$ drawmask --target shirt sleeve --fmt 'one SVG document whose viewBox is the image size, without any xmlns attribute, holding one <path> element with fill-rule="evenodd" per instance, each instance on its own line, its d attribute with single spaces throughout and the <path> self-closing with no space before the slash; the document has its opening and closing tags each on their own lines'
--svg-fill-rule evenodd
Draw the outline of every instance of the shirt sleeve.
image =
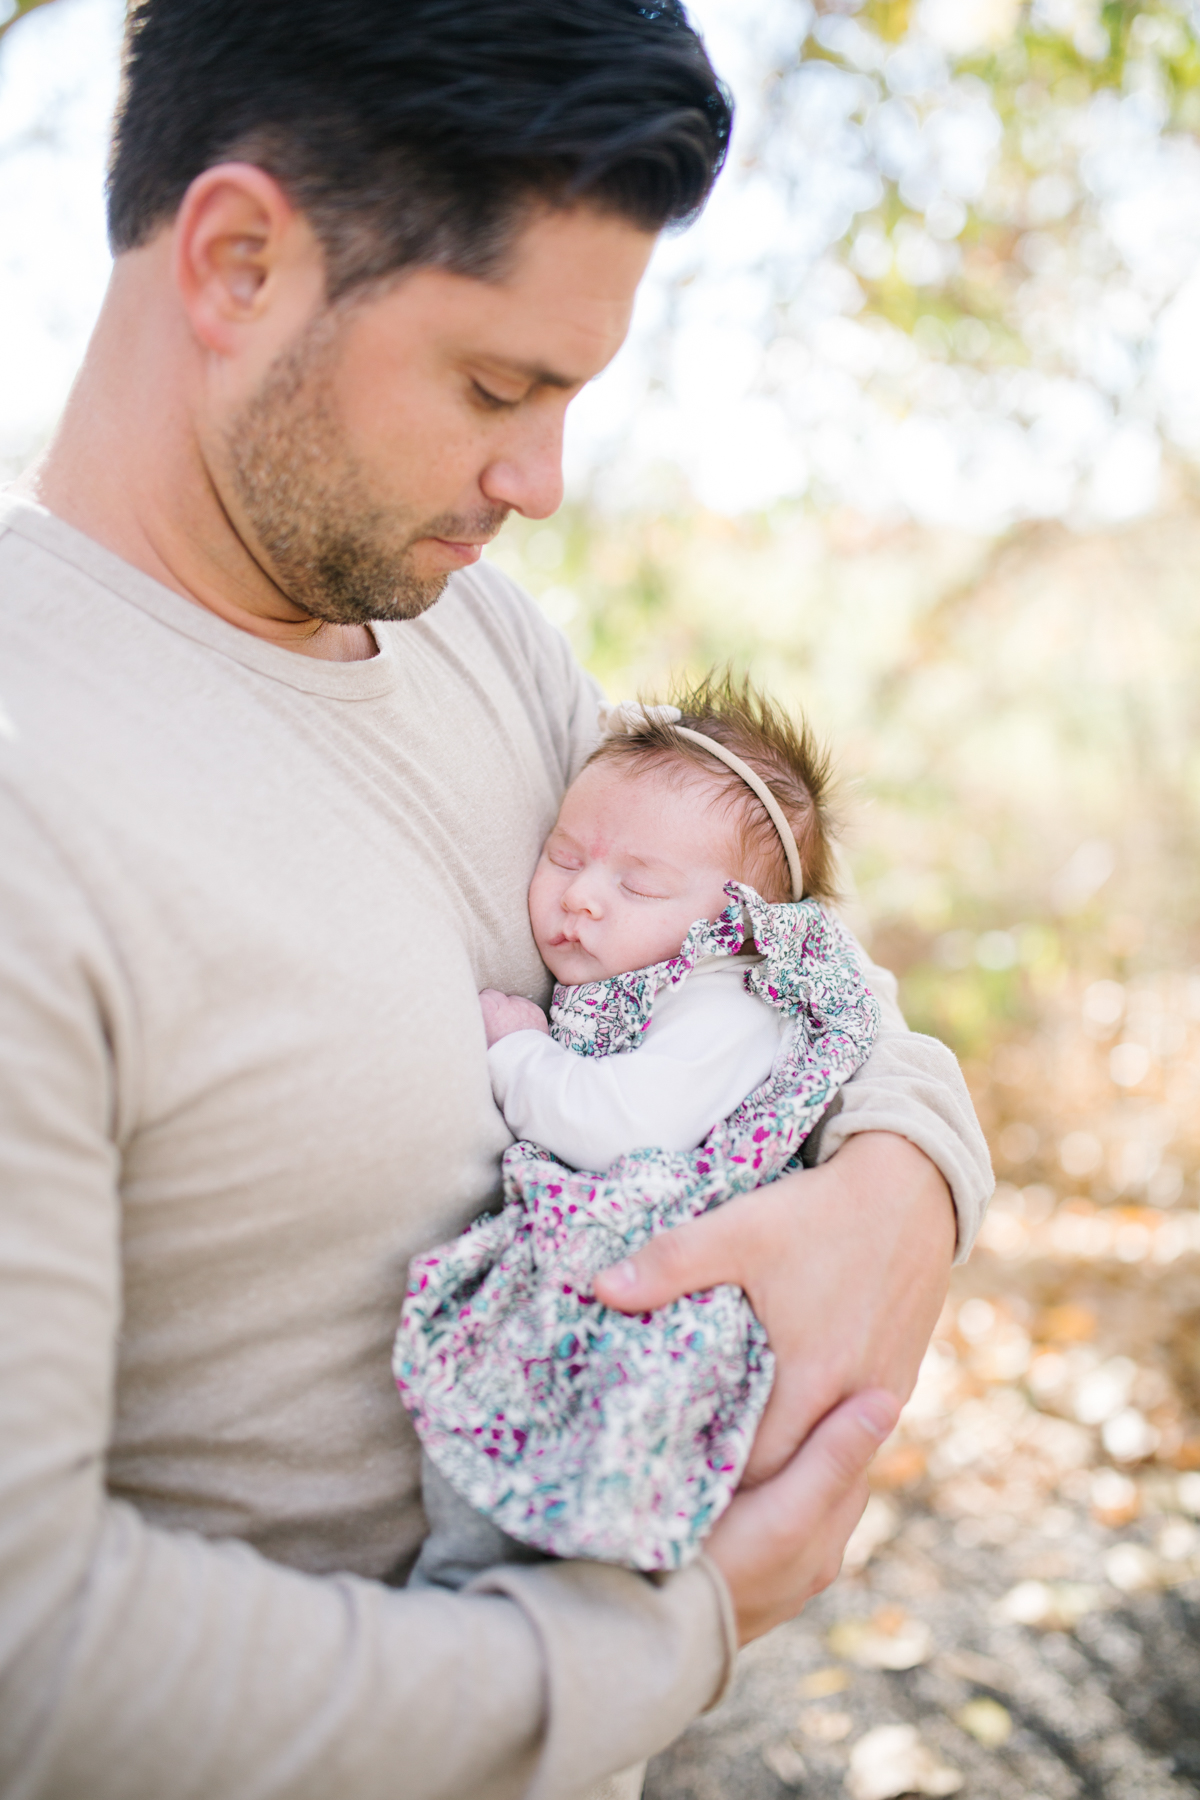
<svg viewBox="0 0 1200 1800">
<path fill-rule="evenodd" d="M 245 1544 L 154 1528 L 137 1510 L 105 1493 L 105 1452 L 113 1415 L 121 1302 L 120 1144 L 125 1127 L 120 1073 L 137 1035 L 118 957 L 69 870 L 0 790 L 0 1391 L 0 1796 L 30 1800 L 86 1794 L 89 1800 L 326 1800 L 338 1794 L 361 1800 L 564 1800 L 665 1746 L 720 1688 L 732 1656 L 730 1613 L 719 1575 L 705 1561 L 665 1580 L 576 1562 L 494 1572 L 463 1594 L 407 1593 L 349 1575 L 310 1576 L 269 1561 Z"/>
<path fill-rule="evenodd" d="M 989 1151 L 957 1060 L 945 1043 L 910 1030 L 899 1007 L 895 976 L 872 963 L 860 947 L 859 956 L 865 979 L 880 1006 L 880 1030 L 871 1054 L 843 1089 L 806 1147 L 805 1162 L 819 1164 L 828 1160 L 850 1137 L 862 1132 L 888 1131 L 907 1138 L 932 1160 L 948 1183 L 956 1210 L 958 1234 L 955 1262 L 967 1260 L 995 1185 Z"/>
<path fill-rule="evenodd" d="M 695 1148 L 716 1122 L 726 1116 L 769 1075 L 780 1041 L 780 1015 L 744 988 L 741 972 L 698 974 L 658 997 L 642 1043 L 633 1051 L 611 1056 L 583 1057 L 535 1030 L 517 1032 L 499 1040 L 488 1052 L 493 1091 L 511 1131 L 544 1147 L 574 1168 L 604 1171 L 621 1155 L 645 1146 L 680 1152 Z"/>
</svg>

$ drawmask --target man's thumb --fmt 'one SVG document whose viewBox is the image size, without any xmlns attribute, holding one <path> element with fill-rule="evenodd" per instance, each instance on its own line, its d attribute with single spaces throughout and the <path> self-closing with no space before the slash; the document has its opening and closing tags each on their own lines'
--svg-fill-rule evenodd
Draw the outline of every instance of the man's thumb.
<svg viewBox="0 0 1200 1800">
<path fill-rule="evenodd" d="M 681 1296 L 738 1280 L 737 1242 L 729 1227 L 732 1208 L 725 1209 L 659 1234 L 634 1255 L 602 1272 L 593 1282 L 593 1291 L 603 1305 L 628 1313 L 656 1310 Z"/>
<path fill-rule="evenodd" d="M 821 1465 L 816 1478 L 833 1493 L 849 1487 L 865 1470 L 874 1453 L 895 1428 L 900 1412 L 900 1402 L 885 1389 L 870 1389 L 853 1395 L 828 1414 L 814 1430 L 789 1467 L 792 1471 L 808 1460 L 811 1480 L 815 1465 Z"/>
</svg>

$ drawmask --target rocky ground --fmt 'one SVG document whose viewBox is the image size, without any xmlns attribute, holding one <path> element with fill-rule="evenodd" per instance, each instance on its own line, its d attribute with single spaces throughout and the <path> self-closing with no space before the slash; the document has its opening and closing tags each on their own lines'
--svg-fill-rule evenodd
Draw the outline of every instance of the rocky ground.
<svg viewBox="0 0 1200 1800">
<path fill-rule="evenodd" d="M 885 1800 L 907 1793 L 962 1796 L 962 1800 L 1178 1800 L 1200 1793 L 1200 1210 L 1107 1205 L 1004 1184 L 978 1255 L 959 1273 L 912 1404 L 877 1466 L 874 1497 L 840 1580 L 797 1621 L 744 1652 L 731 1696 L 650 1766 L 647 1800 L 775 1800 L 787 1794 Z"/>
<path fill-rule="evenodd" d="M 945 1522 L 921 1508 L 906 1513 L 895 1538 L 860 1576 L 845 1577 L 798 1621 L 744 1653 L 732 1695 L 650 1766 L 647 1800 L 773 1800 L 788 1793 L 873 1800 L 904 1793 L 961 1794 L 964 1800 L 1177 1800 L 1200 1793 L 1200 1579 L 1193 1577 L 1160 1591 L 1125 1593 L 1106 1584 L 1101 1570 L 1108 1533 L 1082 1513 L 1059 1509 L 1015 1550 L 964 1546 Z M 1049 1615 L 1027 1624 L 1019 1615 L 1046 1607 Z M 890 1655 L 910 1668 L 879 1668 Z"/>
</svg>

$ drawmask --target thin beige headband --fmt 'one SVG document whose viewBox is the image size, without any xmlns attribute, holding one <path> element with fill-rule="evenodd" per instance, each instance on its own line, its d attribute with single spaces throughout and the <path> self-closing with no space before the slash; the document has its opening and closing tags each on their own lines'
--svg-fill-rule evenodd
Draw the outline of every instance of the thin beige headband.
<svg viewBox="0 0 1200 1800">
<path fill-rule="evenodd" d="M 738 756 L 713 738 L 679 724 L 682 714 L 678 708 L 668 705 L 645 706 L 638 702 L 627 701 L 613 704 L 603 703 L 599 710 L 599 724 L 604 736 L 633 735 L 649 721 L 674 726 L 679 735 L 697 744 L 726 764 L 747 784 L 763 804 L 777 831 L 784 849 L 792 881 L 793 901 L 803 899 L 803 878 L 801 860 L 793 831 L 781 807 L 768 786 L 754 770 Z"/>
</svg>

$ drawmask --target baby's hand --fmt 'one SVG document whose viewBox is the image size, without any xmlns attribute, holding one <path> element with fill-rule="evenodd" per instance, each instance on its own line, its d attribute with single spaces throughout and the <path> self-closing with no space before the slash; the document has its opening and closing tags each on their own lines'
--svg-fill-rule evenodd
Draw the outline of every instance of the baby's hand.
<svg viewBox="0 0 1200 1800">
<path fill-rule="evenodd" d="M 517 1031 L 531 1029 L 548 1034 L 549 1028 L 545 1015 L 535 1003 L 525 997 L 506 995 L 497 990 L 485 989 L 479 995 L 484 1020 L 487 1043 L 489 1048 L 500 1039 Z"/>
</svg>

